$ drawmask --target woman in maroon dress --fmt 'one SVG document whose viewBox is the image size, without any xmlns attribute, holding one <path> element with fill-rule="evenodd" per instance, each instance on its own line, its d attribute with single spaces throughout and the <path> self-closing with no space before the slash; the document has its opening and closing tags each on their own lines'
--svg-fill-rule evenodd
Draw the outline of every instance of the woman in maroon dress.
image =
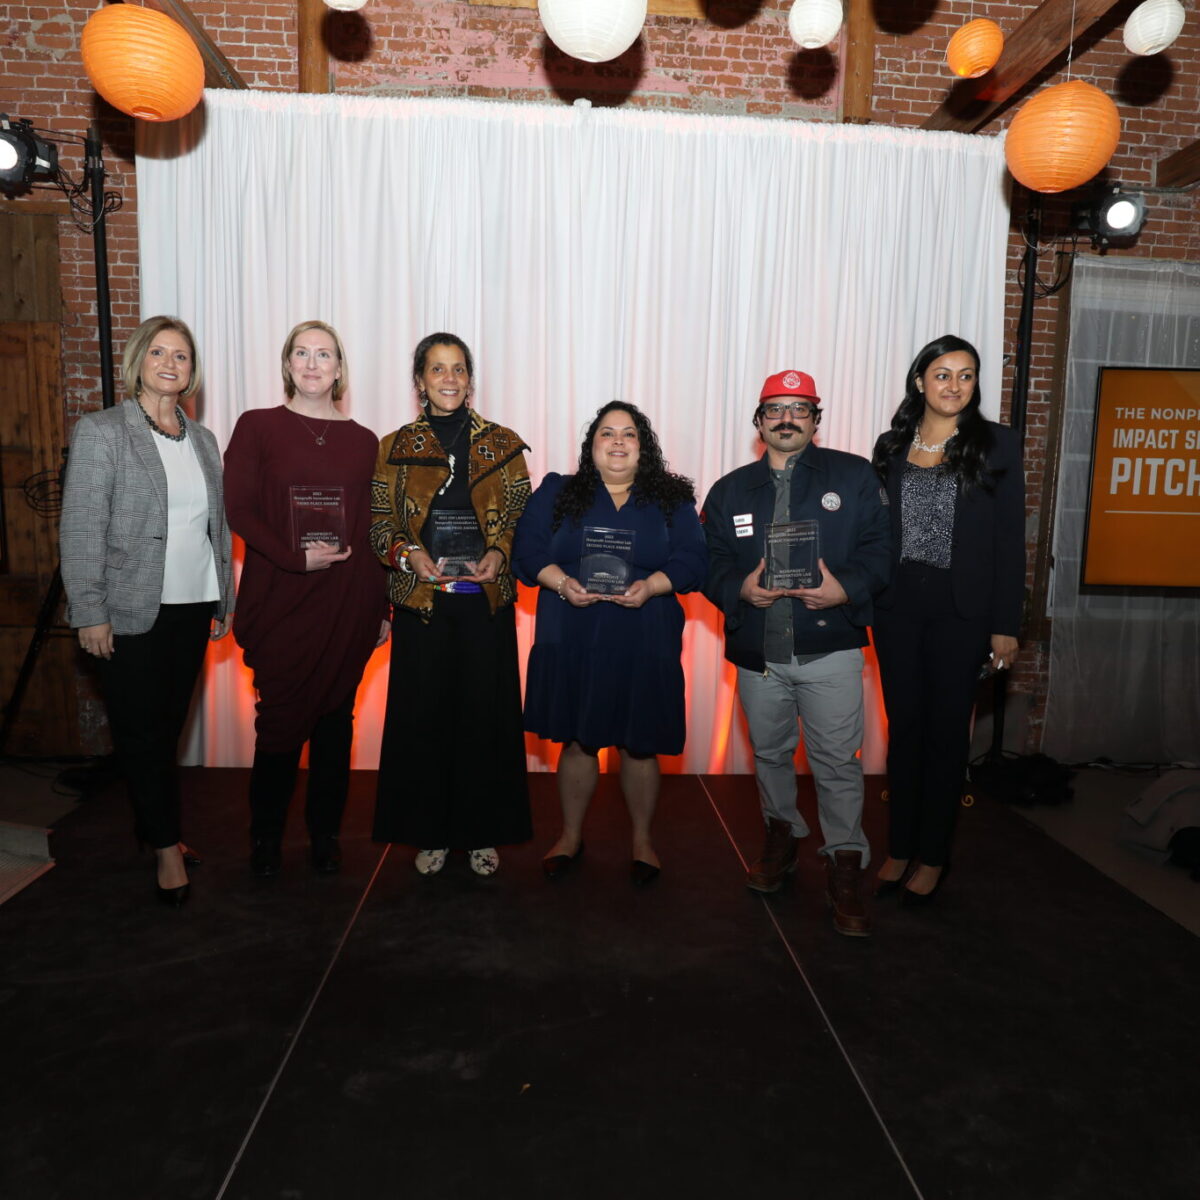
<svg viewBox="0 0 1200 1200">
<path fill-rule="evenodd" d="M 234 630 L 258 692 L 255 753 L 250 785 L 252 871 L 262 877 L 280 870 L 282 836 L 303 745 L 310 743 L 306 813 L 313 868 L 321 873 L 335 873 L 341 864 L 337 838 L 347 794 L 355 696 L 367 659 L 386 636 L 384 580 L 368 541 L 370 487 L 378 441 L 371 432 L 336 409 L 348 383 L 344 350 L 335 329 L 319 321 L 306 321 L 290 331 L 281 356 L 286 404 L 245 412 L 238 420 L 225 455 L 225 497 L 230 526 L 246 543 Z M 316 527 L 296 501 L 327 504 Z M 311 540 L 313 532 L 327 531 L 329 540 Z"/>
</svg>

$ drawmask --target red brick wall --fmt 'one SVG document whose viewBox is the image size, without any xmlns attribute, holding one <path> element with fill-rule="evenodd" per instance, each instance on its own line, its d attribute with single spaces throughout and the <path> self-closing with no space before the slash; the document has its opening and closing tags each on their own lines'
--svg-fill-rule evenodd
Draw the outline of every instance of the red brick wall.
<svg viewBox="0 0 1200 1200">
<path fill-rule="evenodd" d="M 585 95 L 596 103 L 676 108 L 696 112 L 836 120 L 841 95 L 837 51 L 799 52 L 786 33 L 787 8 L 763 8 L 754 0 L 713 0 L 707 22 L 653 15 L 636 45 L 614 63 L 591 66 L 571 60 L 546 41 L 535 11 L 472 6 L 463 0 L 376 0 L 357 14 L 327 14 L 324 29 L 333 49 L 335 90 L 563 102 Z M 57 130 L 82 131 L 93 115 L 102 118 L 111 187 L 122 195 L 125 206 L 108 220 L 115 340 L 118 347 L 137 321 L 136 201 L 130 123 L 96 98 L 83 74 L 77 48 L 80 31 L 94 4 L 43 5 L 0 1 L 0 110 Z M 1200 21 L 1190 11 L 1185 35 L 1162 57 L 1134 61 L 1123 47 L 1118 18 L 1108 16 L 1080 40 L 1071 70 L 1113 95 L 1120 107 L 1124 132 L 1108 175 L 1127 185 L 1150 185 L 1154 162 L 1200 136 Z M 874 120 L 915 127 L 937 108 L 952 80 L 942 60 L 948 35 L 971 15 L 988 15 L 1010 31 L 1035 5 L 907 2 L 878 0 Z M 251 87 L 293 91 L 297 86 L 295 0 L 252 0 L 234 5 L 214 0 L 191 0 L 194 13 Z M 69 412 L 78 413 L 98 404 L 91 238 L 63 218 L 64 387 Z M 1048 517 L 1040 512 L 1047 422 L 1055 389 L 1053 354 L 1062 296 L 1038 301 L 1028 413 L 1028 472 L 1031 521 L 1041 536 L 1048 534 Z M 1149 196 L 1150 217 L 1135 249 L 1111 252 L 1194 260 L 1200 247 L 1196 192 Z M 1035 697 L 1030 739 L 1036 745 L 1045 693 L 1045 645 L 1032 644 L 1015 684 Z M 1024 244 L 1015 230 L 1009 248 L 1007 352 L 1015 358 L 1020 293 L 1016 274 Z M 1046 234 L 1061 228 L 1065 205 L 1051 206 Z M 1037 84 L 1065 79 L 1065 54 Z M 987 131 L 1007 126 L 1016 104 Z M 1054 262 L 1046 257 L 1041 272 L 1048 277 Z M 1128 0 L 1114 11 L 1121 16 L 1133 7 Z"/>
</svg>

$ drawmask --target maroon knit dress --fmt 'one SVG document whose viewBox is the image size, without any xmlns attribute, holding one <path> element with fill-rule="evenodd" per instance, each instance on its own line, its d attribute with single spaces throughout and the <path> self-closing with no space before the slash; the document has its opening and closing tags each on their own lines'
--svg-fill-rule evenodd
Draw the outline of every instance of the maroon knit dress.
<svg viewBox="0 0 1200 1200">
<path fill-rule="evenodd" d="M 356 689 L 386 614 L 385 574 L 368 541 L 369 496 L 378 442 L 370 431 L 353 421 L 319 421 L 303 418 L 282 406 L 245 412 L 238 420 L 225 453 L 225 500 L 230 527 L 247 543 L 233 630 L 259 693 L 256 723 L 257 749 L 274 753 L 295 750 L 307 740 L 318 718 L 339 706 Z M 305 554 L 293 546 L 290 491 L 292 485 L 323 487 L 341 485 L 345 490 L 347 540 L 352 556 L 326 570 L 305 572 Z"/>
</svg>

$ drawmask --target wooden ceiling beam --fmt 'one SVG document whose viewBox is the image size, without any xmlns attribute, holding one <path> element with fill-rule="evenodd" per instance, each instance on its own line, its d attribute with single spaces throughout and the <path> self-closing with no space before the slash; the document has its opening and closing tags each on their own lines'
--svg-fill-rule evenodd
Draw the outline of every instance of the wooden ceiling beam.
<svg viewBox="0 0 1200 1200">
<path fill-rule="evenodd" d="M 205 70 L 205 86 L 212 88 L 247 89 L 248 85 L 245 80 L 229 61 L 202 27 L 185 0 L 144 0 L 146 6 L 162 12 L 174 19 L 187 30 L 201 53 Z"/>
<path fill-rule="evenodd" d="M 921 126 L 926 129 L 965 132 L 975 132 L 990 121 L 1002 105 L 1056 58 L 1086 30 L 1122 0 L 1045 0 L 1017 28 L 1007 35 L 1001 57 L 992 71 L 979 79 L 962 81 L 954 85 L 941 105 Z"/>
<path fill-rule="evenodd" d="M 1155 182 L 1158 187 L 1185 187 L 1200 181 L 1200 141 L 1195 141 L 1156 163 Z"/>
</svg>

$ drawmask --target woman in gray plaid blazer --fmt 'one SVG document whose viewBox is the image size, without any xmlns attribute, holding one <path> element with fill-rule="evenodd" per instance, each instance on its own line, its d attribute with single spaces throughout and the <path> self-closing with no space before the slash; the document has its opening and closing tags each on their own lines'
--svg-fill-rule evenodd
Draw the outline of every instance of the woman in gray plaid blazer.
<svg viewBox="0 0 1200 1200">
<path fill-rule="evenodd" d="M 233 606 L 230 533 L 224 511 L 221 459 L 213 433 L 186 417 L 180 402 L 197 392 L 202 376 L 191 331 L 176 317 L 157 316 L 142 323 L 128 342 L 123 357 L 124 404 L 84 416 L 75 427 L 65 480 L 60 530 L 60 554 L 70 622 L 84 650 L 98 661 L 115 750 L 128 784 L 139 840 L 156 850 L 158 899 L 177 908 L 185 903 L 190 892 L 185 864 L 198 862 L 181 842 L 177 746 L 208 641 L 228 632 Z"/>
</svg>

